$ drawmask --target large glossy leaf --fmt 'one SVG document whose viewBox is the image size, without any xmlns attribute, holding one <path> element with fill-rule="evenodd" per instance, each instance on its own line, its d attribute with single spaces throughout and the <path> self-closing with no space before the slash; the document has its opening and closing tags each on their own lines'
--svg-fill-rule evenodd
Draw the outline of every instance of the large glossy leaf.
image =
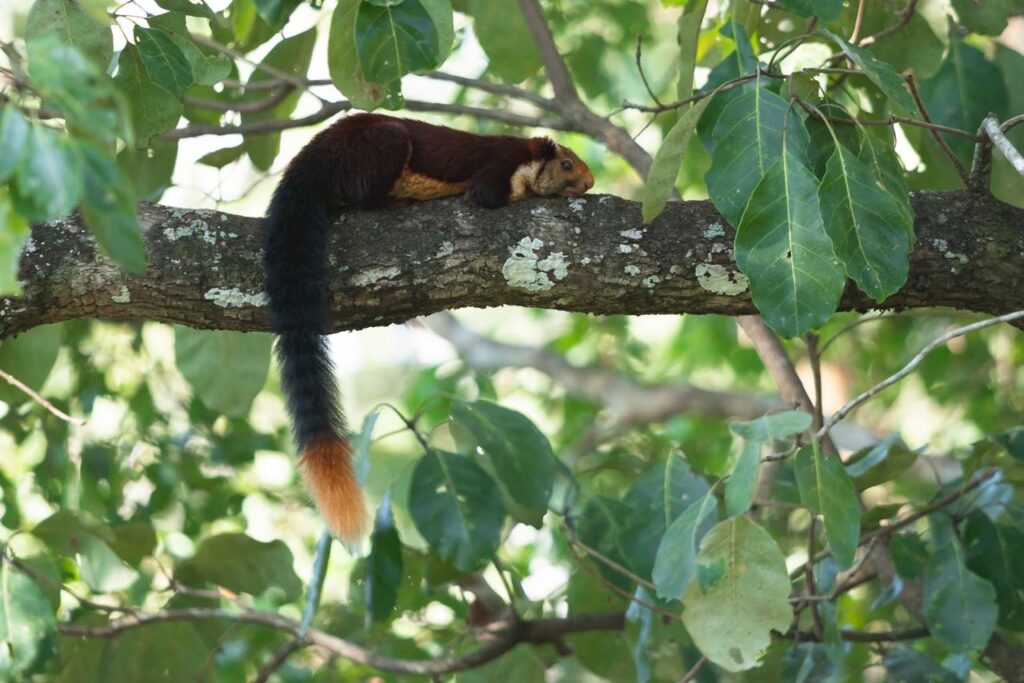
<svg viewBox="0 0 1024 683">
<path fill-rule="evenodd" d="M 152 81 L 181 99 L 193 82 L 191 66 L 182 52 L 167 34 L 159 30 L 136 26 L 134 32 L 136 45 L 143 63 Z"/>
<path fill-rule="evenodd" d="M 15 337 L 6 339 L 0 342 L 0 368 L 6 371 L 37 392 L 41 390 L 54 364 L 61 345 L 62 334 L 60 325 L 54 324 L 34 328 Z M 18 389 L 0 380 L 0 400 L 13 405 L 18 405 L 32 399 Z"/>
<path fill-rule="evenodd" d="M 823 228 L 819 209 L 817 180 L 806 166 L 793 154 L 786 152 L 770 166 L 749 197 L 749 203 L 738 224 L 735 246 L 736 262 L 749 279 L 752 299 L 769 326 L 786 337 L 796 336 L 825 323 L 837 307 L 845 281 L 841 267 L 833 252 L 832 245 Z M 726 149 L 728 145 L 718 145 L 716 152 Z"/>
<path fill-rule="evenodd" d="M 921 96 L 934 122 L 949 126 L 973 133 L 977 131 L 984 117 L 993 112 L 1002 119 L 1006 113 L 1008 96 L 1001 71 L 997 65 L 987 59 L 980 50 L 958 39 L 951 39 L 946 59 L 933 77 L 922 82 L 920 86 Z M 973 153 L 973 142 L 959 136 L 944 134 L 948 143 L 964 163 L 969 163 Z"/>
<path fill-rule="evenodd" d="M 702 536 L 707 530 L 706 519 L 714 520 L 715 515 L 709 518 L 715 512 L 716 500 L 711 490 L 705 496 L 691 505 L 669 525 L 660 542 L 652 573 L 652 577 L 658 596 L 663 599 L 677 599 L 682 596 L 696 572 L 697 548 Z"/>
<path fill-rule="evenodd" d="M 18 271 L 21 252 L 30 235 L 28 222 L 16 210 L 10 195 L 8 187 L 0 185 L 0 251 L 0 296 L 20 294 L 21 289 Z"/>
<path fill-rule="evenodd" d="M 463 571 L 471 571 L 488 560 L 498 547 L 505 515 L 498 486 L 483 469 L 469 458 L 431 448 L 420 460 L 413 471 L 409 496 L 409 510 L 417 529 L 439 556 Z"/>
<path fill-rule="evenodd" d="M 882 129 L 877 131 L 866 131 L 863 144 L 857 154 L 858 158 L 870 167 L 876 179 L 896 202 L 900 209 L 903 218 L 902 222 L 908 232 L 908 237 L 912 246 L 914 242 L 913 223 L 914 219 L 912 207 L 910 203 L 908 187 L 905 178 L 905 172 L 895 152 L 893 134 L 888 130 Z"/>
<path fill-rule="evenodd" d="M 85 169 L 85 191 L 82 197 L 81 209 L 84 220 L 91 230 L 103 252 L 124 269 L 133 272 L 142 272 L 146 266 L 135 205 L 135 198 L 132 183 L 108 155 L 90 143 L 82 143 L 82 150 Z"/>
<path fill-rule="evenodd" d="M 4 182 L 13 175 L 21 162 L 29 145 L 30 126 L 18 109 L 11 105 L 5 105 L 0 110 L 0 182 Z"/>
<path fill-rule="evenodd" d="M 757 419 L 745 422 L 736 422 L 729 425 L 731 431 L 749 441 L 760 443 L 766 443 L 796 435 L 810 428 L 812 418 L 810 414 L 802 411 L 790 410 L 765 415 Z"/>
<path fill-rule="evenodd" d="M 402 547 L 393 518 L 390 495 L 386 495 L 382 501 L 376 515 L 374 527 L 371 537 L 371 551 L 367 558 L 367 565 L 365 583 L 365 599 L 368 607 L 367 616 L 374 621 L 384 621 L 391 615 L 397 603 L 398 591 L 405 577 L 403 568 Z"/>
<path fill-rule="evenodd" d="M 660 466 L 655 467 L 635 482 L 623 499 L 627 512 L 625 522 L 616 542 L 622 555 L 635 572 L 644 577 L 650 577 L 661 540 L 670 524 L 689 507 L 707 494 L 709 488 L 704 478 L 693 473 L 680 455 L 672 455 Z"/>
<path fill-rule="evenodd" d="M 865 49 L 853 45 L 847 42 L 842 38 L 826 30 L 821 31 L 836 43 L 847 57 L 849 57 L 888 98 L 893 109 L 901 115 L 914 117 L 918 115 L 917 107 L 903 79 L 891 65 L 877 58 Z"/>
<path fill-rule="evenodd" d="M 908 272 L 912 230 L 911 217 L 900 202 L 879 182 L 871 168 L 844 146 L 840 145 L 834 150 L 821 183 L 819 195 L 825 230 L 832 242 L 835 254 L 843 262 L 846 272 L 866 294 L 880 302 L 904 286 Z"/>
<path fill-rule="evenodd" d="M 431 17 L 420 0 L 406 0 L 400 4 L 383 6 L 366 2 L 361 5 L 357 14 L 355 27 L 356 47 L 361 67 L 369 80 L 384 84 L 393 97 L 400 97 L 400 79 L 405 74 L 429 69 L 437 65 L 438 33 Z"/>
<path fill-rule="evenodd" d="M 229 416 L 240 417 L 247 414 L 253 400 L 265 383 L 270 363 L 272 339 L 268 334 L 199 330 L 177 326 L 175 330 L 175 355 L 178 368 L 189 382 L 196 396 L 208 407 Z"/>
<path fill-rule="evenodd" d="M 487 401 L 466 402 L 458 401 L 452 404 L 452 419 L 471 433 L 487 461 L 494 476 L 506 495 L 515 505 L 508 505 L 508 511 L 519 520 L 539 528 L 543 522 L 553 487 L 556 459 L 546 436 L 524 415 Z"/>
<path fill-rule="evenodd" d="M 110 63 L 113 52 L 113 38 L 110 23 L 98 21 L 83 10 L 79 3 L 72 0 L 36 0 L 30 10 L 25 31 L 26 40 L 31 40 L 37 36 L 56 35 L 63 43 L 73 45 L 93 61 L 96 66 L 105 71 Z"/>
<path fill-rule="evenodd" d="M 788 602 L 790 584 L 782 552 L 769 534 L 751 520 L 741 516 L 721 522 L 705 535 L 700 545 L 697 563 L 697 580 L 692 582 L 683 597 L 683 622 L 697 646 L 707 658 L 727 671 L 736 672 L 753 668 L 758 665 L 758 659 L 771 643 L 771 631 L 786 632 L 792 618 L 792 609 Z"/>
<path fill-rule="evenodd" d="M 958 23 L 973 32 L 993 36 L 998 36 L 1006 29 L 1009 17 L 1024 10 L 1024 3 L 1019 0 L 985 0 L 981 2 L 976 2 L 972 0 L 952 0 L 952 4 L 957 13 Z"/>
<path fill-rule="evenodd" d="M 848 474 L 853 478 L 858 490 L 863 490 L 892 480 L 916 461 L 918 454 L 907 447 L 898 434 L 892 434 L 873 446 L 859 450 L 846 460 L 845 467 Z"/>
<path fill-rule="evenodd" d="M 712 164 L 706 176 L 709 195 L 719 212 L 733 225 L 737 227 L 752 193 L 768 171 L 781 158 L 784 140 L 793 157 L 802 162 L 808 143 L 807 133 L 798 116 L 782 98 L 766 89 L 758 87 L 737 96 L 728 103 L 717 120 L 713 133 L 716 143 L 712 156 Z"/>
<path fill-rule="evenodd" d="M 852 566 L 858 542 L 860 530 L 860 513 L 859 502 L 853 483 L 838 457 L 822 453 L 821 449 L 807 446 L 799 450 L 794 460 L 794 469 L 800 493 L 801 502 L 815 514 L 824 517 L 825 535 L 840 570 Z"/>
<path fill-rule="evenodd" d="M 192 38 L 187 27 L 184 14 L 180 12 L 169 12 L 149 18 L 148 22 L 151 28 L 159 28 L 181 52 L 189 65 L 192 79 L 196 85 L 212 85 L 228 77 L 232 67 L 232 61 L 224 54 L 208 54 L 198 47 Z"/>
<path fill-rule="evenodd" d="M 281 589 L 288 601 L 297 599 L 303 586 L 294 571 L 292 553 L 282 541 L 262 542 L 240 533 L 225 533 L 206 538 L 199 545 L 192 562 L 199 575 L 205 580 L 233 591 L 247 593 L 257 596 L 271 588 Z"/>
<path fill-rule="evenodd" d="M 694 0 L 685 3 L 684 8 L 677 22 L 678 35 L 677 42 L 680 47 L 679 70 L 679 77 L 677 83 L 677 96 L 681 98 L 687 97 L 692 93 L 694 71 L 696 65 L 700 33 L 707 6 L 707 0 Z M 697 119 L 701 118 L 699 113 Z"/>
<path fill-rule="evenodd" d="M 28 209 L 30 220 L 42 220 L 62 217 L 68 214 L 78 202 L 83 189 L 82 156 L 78 143 L 68 135 L 42 124 L 34 124 L 30 133 L 27 152 L 17 171 L 19 197 L 27 202 L 27 206 L 18 206 L 23 210 Z"/>
<path fill-rule="evenodd" d="M 154 82 L 149 76 L 137 47 L 133 45 L 127 45 L 121 53 L 118 63 L 118 73 L 115 81 L 129 104 L 134 131 L 139 145 L 146 146 L 150 138 L 175 127 L 182 113 L 182 100 Z"/>
<path fill-rule="evenodd" d="M 116 540 L 114 534 L 107 526 L 94 522 L 79 514 L 68 510 L 61 510 L 41 522 L 31 532 L 55 552 L 76 560 L 82 580 L 93 590 L 100 593 L 126 590 L 139 576 L 119 558 L 109 545 Z"/>
<path fill-rule="evenodd" d="M 366 76 L 361 66 L 356 48 L 355 35 L 356 20 L 362 0 L 339 0 L 331 19 L 328 48 L 328 65 L 331 79 L 338 89 L 357 107 L 368 110 L 374 109 L 383 101 L 387 91 L 385 84 L 374 82 Z"/>
<path fill-rule="evenodd" d="M 683 158 L 691 142 L 697 124 L 711 98 L 705 98 L 694 105 L 687 107 L 664 139 L 654 158 L 648 174 L 642 198 L 642 215 L 644 223 L 648 223 L 661 213 L 673 189 L 682 164 Z"/>
<path fill-rule="evenodd" d="M 5 561 L 0 564 L 0 649 L 0 677 L 4 680 L 28 680 L 22 676 L 35 661 L 45 641 L 52 636 L 55 626 L 55 611 L 42 589 L 29 577 L 13 568 L 10 562 Z"/>
<path fill-rule="evenodd" d="M 923 604 L 924 620 L 932 636 L 942 645 L 956 652 L 978 650 L 986 645 L 997 623 L 998 609 L 993 585 L 968 569 L 965 563 L 964 550 L 950 529 L 945 528 L 948 524 L 936 526 L 941 520 L 933 516 L 932 522 L 935 547 L 925 567 L 923 582 Z"/>
<path fill-rule="evenodd" d="M 1018 528 L 1000 523 L 995 523 L 981 511 L 975 510 L 967 520 L 962 533 L 967 568 L 993 585 L 999 607 L 999 625 L 1015 631 L 1024 630 L 1024 534 Z"/>
<path fill-rule="evenodd" d="M 513 83 L 521 82 L 538 71 L 541 65 L 540 57 L 535 43 L 516 0 L 470 0 L 469 8 L 474 20 L 474 32 L 489 59 L 489 70 L 506 82 Z"/>
<path fill-rule="evenodd" d="M 753 74 L 759 63 L 753 51 L 750 39 L 743 25 L 736 21 L 730 21 L 719 32 L 721 36 L 734 39 L 735 49 L 728 53 L 711 71 L 701 92 L 710 92 L 721 85 L 740 76 Z M 722 113 L 731 102 L 745 92 L 754 91 L 757 81 L 724 91 L 712 96 L 698 125 L 698 134 L 702 144 L 710 154 L 714 149 L 715 143 L 713 131 Z"/>
</svg>

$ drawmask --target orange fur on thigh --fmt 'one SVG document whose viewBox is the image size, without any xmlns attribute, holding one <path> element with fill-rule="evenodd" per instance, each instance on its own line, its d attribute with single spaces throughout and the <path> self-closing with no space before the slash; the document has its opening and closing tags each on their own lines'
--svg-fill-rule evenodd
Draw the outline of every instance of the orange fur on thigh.
<svg viewBox="0 0 1024 683">
<path fill-rule="evenodd" d="M 405 169 L 390 191 L 389 196 L 393 198 L 400 199 L 428 200 L 462 194 L 468 190 L 468 183 L 460 183 L 443 181 L 421 174 L 415 173 Z"/>
</svg>

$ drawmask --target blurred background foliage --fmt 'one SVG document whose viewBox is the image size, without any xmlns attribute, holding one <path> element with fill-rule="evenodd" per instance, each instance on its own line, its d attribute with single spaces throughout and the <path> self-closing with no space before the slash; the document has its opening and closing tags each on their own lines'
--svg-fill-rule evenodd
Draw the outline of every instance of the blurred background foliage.
<svg viewBox="0 0 1024 683">
<path fill-rule="evenodd" d="M 678 567 L 695 561 L 694 539 L 718 520 L 750 549 L 767 548 L 744 561 L 767 567 L 777 554 L 792 571 L 834 536 L 812 520 L 799 480 L 810 452 L 772 462 L 756 490 L 732 489 L 744 452 L 792 454 L 794 429 L 742 426 L 726 411 L 637 418 L 617 395 L 588 392 L 588 380 L 610 374 L 640 388 L 638 400 L 660 400 L 646 388 L 689 384 L 781 410 L 757 353 L 731 319 L 710 316 L 604 317 L 531 310 L 459 312 L 497 361 L 477 368 L 421 324 L 337 335 L 332 342 L 370 500 L 381 506 L 371 541 L 330 558 L 315 628 L 403 660 L 455 656 L 474 648 L 468 633 L 494 619 L 480 580 L 523 619 L 628 610 L 623 631 L 574 634 L 555 644 L 519 647 L 491 663 L 455 674 L 456 681 L 676 681 L 707 655 L 696 680 L 995 680 L 979 656 L 994 627 L 1017 644 L 1024 626 L 1024 538 L 1017 529 L 1022 519 L 1024 338 L 1005 325 L 957 338 L 927 357 L 915 374 L 862 407 L 836 439 L 846 459 L 845 476 L 861 496 L 859 535 L 927 510 L 890 540 L 896 581 L 868 580 L 798 613 L 796 628 L 814 637 L 768 641 L 758 668 L 729 674 L 708 645 L 690 636 L 710 629 L 696 596 L 681 619 Z M 103 681 L 420 680 L 307 648 L 275 663 L 290 634 L 232 620 L 163 621 L 110 638 L 74 638 L 57 625 L 97 626 L 140 610 L 241 606 L 301 619 L 321 525 L 300 484 L 268 335 L 199 331 L 153 324 L 76 321 L 41 327 L 0 343 L 0 368 L 42 394 L 67 420 L 13 386 L 0 382 L 0 520 L 5 560 L 0 570 L 0 675 L 12 680 Z M 419 117 L 481 132 L 524 132 L 478 111 L 506 111 L 544 119 L 545 110 L 494 88 L 401 73 L 371 56 L 391 46 L 423 73 L 439 67 L 474 81 L 550 95 L 533 40 L 515 2 L 492 0 L 337 0 L 135 1 L 114 6 L 104 0 L 16 0 L 0 16 L 5 57 L 0 165 L 0 292 L 15 294 L 17 253 L 30 247 L 27 225 L 80 209 L 107 255 L 129 270 L 144 266 L 134 213 L 135 199 L 259 215 L 284 165 L 319 126 L 257 133 L 251 126 L 339 111 L 337 89 L 358 106 L 409 107 Z M 973 131 L 987 113 L 1021 114 L 1024 31 L 1020 2 L 885 2 L 865 3 L 861 35 L 872 35 L 910 15 L 897 34 L 868 48 L 898 69 L 913 69 L 935 119 Z M 613 117 L 653 151 L 677 120 L 672 112 L 654 118 L 619 105 L 651 99 L 637 71 L 637 35 L 650 90 L 663 101 L 675 100 L 680 68 L 677 21 L 683 1 L 563 0 L 543 3 L 546 18 L 587 106 Z M 971 316 L 944 310 L 836 315 L 818 332 L 825 415 L 902 367 L 918 349 Z M 801 33 L 812 7 L 837 34 L 850 35 L 858 2 L 709 3 L 696 52 L 695 82 L 701 86 L 737 47 L 734 20 L 760 54 Z M 958 174 L 926 130 L 901 127 L 897 147 L 914 189 L 957 188 Z M 638 198 L 643 183 L 624 161 L 583 133 L 557 135 L 592 166 L 601 192 Z M 902 642 L 843 640 L 839 631 L 900 632 L 920 625 L 899 600 L 902 584 L 925 579 L 925 623 L 933 635 Z M 698 133 L 688 147 L 676 187 L 685 198 L 703 198 L 709 159 Z M 566 361 L 579 372 L 563 376 L 506 362 L 495 340 Z M 998 198 L 1024 206 L 1021 179 L 997 155 L 992 188 Z M 819 598 L 837 586 L 837 561 L 827 557 L 814 565 Z M 374 32 L 387 11 L 399 17 L 412 42 L 392 42 Z M 804 340 L 784 344 L 809 387 L 814 364 Z M 691 533 L 689 549 L 658 562 L 664 535 Z M 886 111 L 871 85 L 848 95 L 870 112 Z M 822 42 L 792 53 L 792 61 L 821 59 Z M 770 623 L 770 606 L 750 608 L 756 629 Z M 702 501 L 711 501 L 684 529 L 679 520 Z M 459 104 L 455 115 L 416 102 Z M 954 151 L 968 164 L 972 150 L 953 141 Z M 793 577 L 794 596 L 807 588 L 803 573 Z"/>
</svg>

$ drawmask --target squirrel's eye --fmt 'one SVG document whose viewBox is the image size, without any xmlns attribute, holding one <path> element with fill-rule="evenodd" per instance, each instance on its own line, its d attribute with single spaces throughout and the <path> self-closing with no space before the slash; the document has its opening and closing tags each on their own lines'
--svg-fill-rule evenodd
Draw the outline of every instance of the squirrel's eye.
<svg viewBox="0 0 1024 683">
<path fill-rule="evenodd" d="M 573 170 L 573 163 L 569 160 L 562 160 L 561 165 L 562 169 L 567 172 Z"/>
</svg>

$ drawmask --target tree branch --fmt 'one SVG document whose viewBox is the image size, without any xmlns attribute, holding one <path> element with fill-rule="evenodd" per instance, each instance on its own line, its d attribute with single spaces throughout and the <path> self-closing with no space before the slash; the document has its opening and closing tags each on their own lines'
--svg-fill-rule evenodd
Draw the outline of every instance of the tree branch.
<svg viewBox="0 0 1024 683">
<path fill-rule="evenodd" d="M 314 645 L 354 662 L 385 671 L 424 675 L 438 675 L 470 669 L 497 658 L 521 643 L 546 643 L 568 634 L 595 631 L 618 631 L 624 628 L 625 618 L 622 612 L 579 614 L 564 618 L 540 619 L 521 621 L 513 619 L 495 623 L 491 631 L 493 638 L 477 649 L 463 655 L 433 660 L 411 660 L 385 656 L 325 632 L 311 628 L 303 638 L 298 622 L 274 613 L 252 610 L 238 612 L 212 608 L 185 608 L 133 614 L 97 626 L 59 625 L 58 632 L 66 636 L 111 638 L 133 629 L 160 622 L 218 620 L 258 625 L 288 633 L 303 645 Z"/>
<path fill-rule="evenodd" d="M 735 316 L 755 313 L 748 294 L 735 285 L 738 273 L 731 256 L 732 232 L 708 201 L 671 202 L 659 218 L 644 227 L 638 204 L 606 195 L 572 199 L 528 200 L 494 212 L 476 208 L 459 199 L 422 203 L 400 210 L 344 213 L 337 219 L 329 245 L 335 275 L 330 289 L 335 331 L 387 325 L 449 308 L 519 305 L 603 314 L 712 313 Z M 177 323 L 199 328 L 268 331 L 260 258 L 259 220 L 224 213 L 139 204 L 139 214 L 149 265 L 145 274 L 126 274 L 99 253 L 78 215 L 34 227 L 20 264 L 21 297 L 0 298 L 0 339 L 43 324 L 88 317 Z M 1024 307 L 1024 211 L 975 192 L 917 193 L 913 198 L 917 238 L 906 286 L 884 304 L 897 309 L 943 306 L 1001 315 Z M 841 310 L 877 308 L 851 285 L 840 303 Z"/>
</svg>

